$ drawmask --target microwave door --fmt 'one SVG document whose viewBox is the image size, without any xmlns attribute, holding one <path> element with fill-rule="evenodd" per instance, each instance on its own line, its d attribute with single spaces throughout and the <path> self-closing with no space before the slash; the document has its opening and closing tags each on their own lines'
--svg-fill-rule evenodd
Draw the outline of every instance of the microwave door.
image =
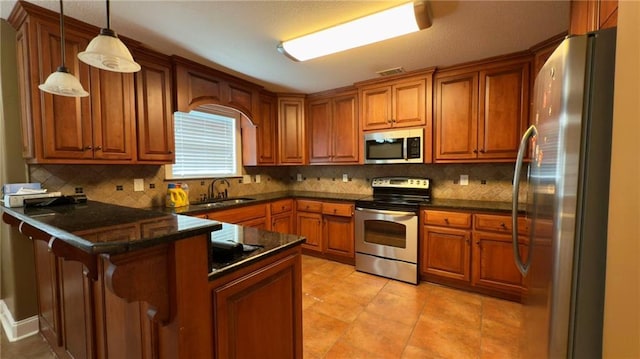
<svg viewBox="0 0 640 359">
<path fill-rule="evenodd" d="M 393 138 L 395 139 L 373 140 L 368 140 L 366 144 L 367 150 L 367 160 L 390 160 L 405 159 L 406 147 L 402 138 Z"/>
</svg>

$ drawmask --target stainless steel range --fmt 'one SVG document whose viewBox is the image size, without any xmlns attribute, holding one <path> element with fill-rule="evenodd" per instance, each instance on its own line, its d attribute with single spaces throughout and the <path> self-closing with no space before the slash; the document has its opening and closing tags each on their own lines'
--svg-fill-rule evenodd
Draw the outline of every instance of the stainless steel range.
<svg viewBox="0 0 640 359">
<path fill-rule="evenodd" d="M 356 201 L 355 226 L 355 264 L 356 270 L 416 284 L 418 283 L 418 269 L 417 265 L 418 249 L 418 218 L 419 208 L 421 204 L 430 202 L 431 196 L 430 178 L 398 177 L 382 177 L 372 179 L 373 196 Z"/>
</svg>

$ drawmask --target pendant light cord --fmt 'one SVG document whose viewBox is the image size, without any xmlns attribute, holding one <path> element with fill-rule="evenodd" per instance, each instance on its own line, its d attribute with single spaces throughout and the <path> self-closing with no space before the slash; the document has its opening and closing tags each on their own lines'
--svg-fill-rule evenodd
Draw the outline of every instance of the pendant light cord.
<svg viewBox="0 0 640 359">
<path fill-rule="evenodd" d="M 111 30 L 110 29 L 110 1 L 108 0 L 106 0 L 106 11 L 107 29 Z"/>
<path fill-rule="evenodd" d="M 66 57 L 65 52 L 65 42 L 64 33 L 65 35 L 64 26 L 64 19 L 63 6 L 63 2 L 64 1 L 60 0 L 60 29 L 61 35 L 60 33 L 61 41 L 61 67 L 66 68 L 65 61 Z"/>
</svg>

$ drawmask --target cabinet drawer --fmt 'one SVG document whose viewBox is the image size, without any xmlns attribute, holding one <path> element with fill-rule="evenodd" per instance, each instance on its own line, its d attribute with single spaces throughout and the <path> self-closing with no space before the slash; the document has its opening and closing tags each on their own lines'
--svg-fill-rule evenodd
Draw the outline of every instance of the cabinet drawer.
<svg viewBox="0 0 640 359">
<path fill-rule="evenodd" d="M 206 215 L 208 219 L 216 220 L 224 222 L 233 223 L 238 223 L 257 218 L 265 218 L 267 213 L 267 207 L 264 203 L 260 205 L 256 205 L 233 208 L 233 209 L 217 211 L 211 212 Z"/>
<path fill-rule="evenodd" d="M 476 214 L 474 222 L 476 230 L 488 231 L 502 233 L 511 233 L 512 229 L 512 220 L 511 216 L 499 215 L 480 214 Z M 524 218 L 519 218 L 518 227 L 520 233 L 526 233 L 528 226 Z"/>
<path fill-rule="evenodd" d="M 457 212 L 442 211 L 424 210 L 423 213 L 423 221 L 425 225 L 430 225 L 450 227 L 461 228 L 471 228 L 471 213 Z"/>
<path fill-rule="evenodd" d="M 322 211 L 322 202 L 309 200 L 297 200 L 296 207 L 298 211 L 310 212 L 321 213 Z"/>
<path fill-rule="evenodd" d="M 331 215 L 347 217 L 352 217 L 354 212 L 354 205 L 345 203 L 322 203 L 322 213 L 327 215 Z"/>
<path fill-rule="evenodd" d="M 293 207 L 293 200 L 291 199 L 286 199 L 284 200 L 280 200 L 273 202 L 270 204 L 271 214 L 274 215 L 287 212 L 291 212 L 291 211 Z"/>
</svg>

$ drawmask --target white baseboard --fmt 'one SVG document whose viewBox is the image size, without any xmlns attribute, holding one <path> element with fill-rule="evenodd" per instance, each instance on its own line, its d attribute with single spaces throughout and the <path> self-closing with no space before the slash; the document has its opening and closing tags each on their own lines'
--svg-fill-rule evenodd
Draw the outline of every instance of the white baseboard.
<svg viewBox="0 0 640 359">
<path fill-rule="evenodd" d="M 17 322 L 13 319 L 12 313 L 8 309 L 4 301 L 5 300 L 0 300 L 0 320 L 5 333 L 9 341 L 12 342 L 19 340 L 32 335 L 38 333 L 39 329 L 39 324 L 37 315 Z"/>
</svg>

